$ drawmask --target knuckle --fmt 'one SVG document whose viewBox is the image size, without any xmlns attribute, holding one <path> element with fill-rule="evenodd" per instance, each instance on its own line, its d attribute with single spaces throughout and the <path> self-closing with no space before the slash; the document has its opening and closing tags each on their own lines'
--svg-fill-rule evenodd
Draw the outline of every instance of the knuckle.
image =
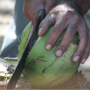
<svg viewBox="0 0 90 90">
<path fill-rule="evenodd" d="M 56 19 L 57 20 L 59 20 L 61 14 L 59 13 L 58 12 Z"/>
<path fill-rule="evenodd" d="M 43 26 L 44 20 L 40 23 L 39 28 L 41 28 Z"/>
<path fill-rule="evenodd" d="M 47 45 L 48 43 L 51 44 L 53 47 L 55 43 L 55 40 L 53 39 L 48 39 L 46 43 Z"/>
<path fill-rule="evenodd" d="M 72 19 L 73 17 L 75 21 L 81 20 L 80 19 L 79 15 L 78 15 L 72 10 L 67 10 L 65 14 L 66 16 L 71 17 L 72 15 Z"/>
<path fill-rule="evenodd" d="M 50 39 L 49 43 L 50 42 L 52 44 L 55 42 L 54 39 Z"/>
<path fill-rule="evenodd" d="M 48 17 L 47 23 L 51 23 L 52 22 L 50 17 L 49 19 Z"/>
<path fill-rule="evenodd" d="M 70 30 L 68 32 L 67 30 L 67 35 L 71 37 L 75 36 L 74 35 L 74 32 Z"/>
<path fill-rule="evenodd" d="M 88 58 L 89 54 L 89 52 L 85 52 L 83 56 L 83 58 Z"/>
<path fill-rule="evenodd" d="M 54 23 L 55 21 L 55 14 L 51 14 L 50 18 Z"/>
<path fill-rule="evenodd" d="M 75 14 L 74 16 L 74 20 L 79 21 L 79 19 L 80 19 L 78 15 Z"/>
<path fill-rule="evenodd" d="M 59 26 L 56 26 L 53 28 L 56 35 L 60 35 L 62 32 L 62 31 Z"/>
<path fill-rule="evenodd" d="M 73 15 L 74 12 L 71 10 L 67 10 L 66 13 L 66 15 L 70 16 Z"/>
<path fill-rule="evenodd" d="M 51 16 L 47 18 L 47 21 L 46 21 L 48 25 L 52 25 L 50 24 L 54 25 L 55 21 L 54 15 L 52 14 Z"/>
<path fill-rule="evenodd" d="M 67 47 L 67 44 L 65 44 L 61 43 L 57 48 L 58 49 L 62 49 L 60 50 L 65 51 Z"/>
</svg>

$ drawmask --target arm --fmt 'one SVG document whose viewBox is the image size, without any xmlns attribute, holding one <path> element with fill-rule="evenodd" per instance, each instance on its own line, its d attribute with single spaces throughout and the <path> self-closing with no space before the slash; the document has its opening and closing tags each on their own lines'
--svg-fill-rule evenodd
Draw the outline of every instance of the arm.
<svg viewBox="0 0 90 90">
<path fill-rule="evenodd" d="M 90 0 L 61 0 L 60 4 L 61 3 L 66 3 L 75 5 L 77 9 L 78 7 L 77 6 L 78 4 L 79 8 L 79 9 L 81 9 L 82 14 L 85 15 L 90 7 Z M 76 5 L 76 4 L 77 4 L 77 5 Z"/>
<path fill-rule="evenodd" d="M 52 8 L 56 6 L 57 0 L 24 0 L 24 4 L 23 11 L 24 15 L 31 21 L 32 21 L 32 23 L 34 26 L 35 27 L 37 21 L 38 15 L 40 10 L 44 9 L 46 14 L 47 15 Z"/>
<path fill-rule="evenodd" d="M 77 3 L 81 8 L 81 10 L 83 14 L 83 15 L 87 13 L 87 12 L 90 7 L 90 0 L 71 0 Z"/>
</svg>

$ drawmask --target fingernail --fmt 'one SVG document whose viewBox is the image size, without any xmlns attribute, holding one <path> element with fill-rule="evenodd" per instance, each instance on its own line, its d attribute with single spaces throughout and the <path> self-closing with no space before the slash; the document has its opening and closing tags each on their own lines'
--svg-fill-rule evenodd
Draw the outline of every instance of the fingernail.
<svg viewBox="0 0 90 90">
<path fill-rule="evenodd" d="M 46 46 L 47 51 L 48 50 L 50 50 L 52 46 L 49 44 Z"/>
<path fill-rule="evenodd" d="M 43 29 L 41 28 L 40 27 L 38 34 L 42 34 L 41 33 Z"/>
<path fill-rule="evenodd" d="M 56 56 L 59 57 L 62 55 L 62 51 L 60 50 L 59 50 L 56 52 Z"/>
<path fill-rule="evenodd" d="M 76 62 L 80 59 L 80 56 L 76 56 L 73 61 Z"/>
<path fill-rule="evenodd" d="M 86 59 L 84 58 L 81 62 L 83 65 L 85 63 Z"/>
</svg>

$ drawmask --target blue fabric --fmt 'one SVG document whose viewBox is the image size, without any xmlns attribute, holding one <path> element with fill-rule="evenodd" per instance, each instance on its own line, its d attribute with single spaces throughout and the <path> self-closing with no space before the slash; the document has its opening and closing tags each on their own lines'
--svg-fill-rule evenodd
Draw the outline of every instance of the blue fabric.
<svg viewBox="0 0 90 90">
<path fill-rule="evenodd" d="M 16 0 L 15 4 L 14 15 L 14 16 L 11 22 L 6 36 L 5 36 L 3 44 L 1 49 L 0 56 L 3 57 L 16 57 L 18 53 L 19 40 L 21 40 L 22 31 L 23 31 L 26 25 L 30 22 L 23 14 L 23 8 L 24 0 Z"/>
</svg>

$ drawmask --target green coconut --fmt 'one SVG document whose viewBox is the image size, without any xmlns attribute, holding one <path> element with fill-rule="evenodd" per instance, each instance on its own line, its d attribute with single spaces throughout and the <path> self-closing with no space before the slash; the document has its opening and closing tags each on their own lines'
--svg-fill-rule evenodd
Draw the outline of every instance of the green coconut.
<svg viewBox="0 0 90 90">
<path fill-rule="evenodd" d="M 27 75 L 28 78 L 30 82 L 30 84 L 36 88 L 53 88 L 59 86 L 64 83 L 71 77 L 72 77 L 77 70 L 79 66 L 80 62 L 75 63 L 71 61 L 72 56 L 74 53 L 76 51 L 79 40 L 78 39 L 78 35 L 76 34 L 73 40 L 69 45 L 67 49 L 64 54 L 60 57 L 56 57 L 54 51 L 55 53 L 55 50 L 58 45 L 61 41 L 64 35 L 65 31 L 62 34 L 58 39 L 56 43 L 53 48 L 49 51 L 48 52 L 45 48 L 45 44 L 50 35 L 51 31 L 52 32 L 53 27 L 54 26 L 50 27 L 48 31 L 44 36 L 39 38 L 33 47 L 28 56 L 25 63 L 25 67 L 23 71 L 24 74 Z M 25 46 L 27 43 L 27 41 L 26 41 L 28 37 L 30 31 L 31 23 L 29 23 L 26 28 L 25 28 L 23 32 L 21 41 L 19 49 L 18 59 L 20 60 L 21 57 L 25 48 Z"/>
</svg>

